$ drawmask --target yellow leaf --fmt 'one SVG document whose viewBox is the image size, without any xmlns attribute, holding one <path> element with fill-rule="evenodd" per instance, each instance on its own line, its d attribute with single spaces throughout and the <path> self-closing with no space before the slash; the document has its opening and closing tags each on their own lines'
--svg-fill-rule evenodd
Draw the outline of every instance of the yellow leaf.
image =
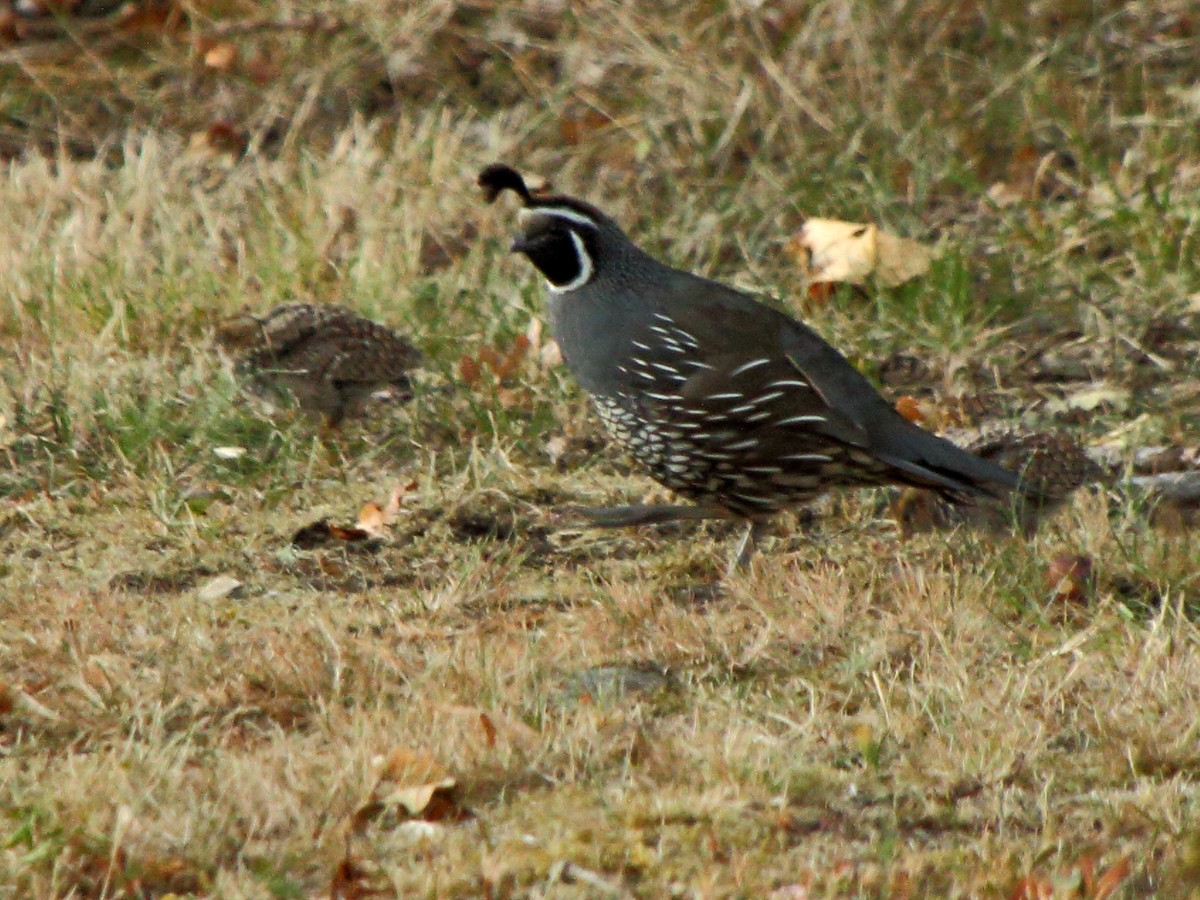
<svg viewBox="0 0 1200 900">
<path fill-rule="evenodd" d="M 815 218 L 809 218 L 793 242 L 797 250 L 803 252 L 810 280 L 816 282 L 839 282 L 862 284 L 871 276 L 884 286 L 897 285 L 926 273 L 934 256 L 932 249 L 913 240 L 897 237 L 881 230 L 876 225 Z"/>
</svg>

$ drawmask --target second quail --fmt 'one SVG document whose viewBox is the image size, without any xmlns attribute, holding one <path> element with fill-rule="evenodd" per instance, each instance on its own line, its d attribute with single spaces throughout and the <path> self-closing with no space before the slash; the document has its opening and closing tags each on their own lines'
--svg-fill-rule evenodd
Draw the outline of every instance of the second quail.
<svg viewBox="0 0 1200 900">
<path fill-rule="evenodd" d="M 308 413 L 323 414 L 331 427 L 337 427 L 346 416 L 361 416 L 368 396 L 388 386 L 398 390 L 403 398 L 412 395 L 408 372 L 419 364 L 421 356 L 411 343 L 389 328 L 338 306 L 300 303 L 279 304 L 261 317 L 246 312 L 219 325 L 216 340 L 236 357 L 235 369 L 256 392 L 285 391 L 293 396 L 297 405 Z"/>
</svg>

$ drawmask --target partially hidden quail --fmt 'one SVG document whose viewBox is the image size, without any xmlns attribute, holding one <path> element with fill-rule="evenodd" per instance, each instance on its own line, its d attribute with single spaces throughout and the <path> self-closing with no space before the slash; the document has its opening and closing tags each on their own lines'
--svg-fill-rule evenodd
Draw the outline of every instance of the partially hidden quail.
<svg viewBox="0 0 1200 900">
<path fill-rule="evenodd" d="M 235 370 L 256 394 L 289 392 L 302 410 L 311 414 L 324 414 L 330 427 L 337 427 L 345 417 L 362 415 L 368 396 L 390 386 L 405 400 L 412 395 L 408 372 L 420 363 L 421 355 L 407 340 L 385 326 L 336 305 L 293 303 L 278 305 L 260 317 L 247 312 L 221 323 L 216 330 L 216 341 L 235 357 Z"/>
<path fill-rule="evenodd" d="M 749 523 L 733 565 L 744 567 L 767 520 L 779 511 L 805 503 L 832 487 L 901 484 L 930 489 L 953 499 L 982 495 L 1002 498 L 1021 488 L 1017 475 L 923 430 L 904 419 L 844 357 L 808 326 L 740 291 L 658 262 L 636 246 L 613 220 L 591 204 L 566 196 L 532 194 L 518 171 L 498 163 L 483 169 L 478 179 L 488 202 L 510 189 L 524 201 L 512 250 L 526 256 L 547 280 L 549 322 L 567 365 L 591 398 L 610 435 L 660 483 L 696 505 L 641 505 L 587 510 L 592 525 L 619 526 L 705 518 L 737 518 Z"/>
<path fill-rule="evenodd" d="M 1025 533 L 1032 533 L 1041 521 L 1051 516 L 1066 503 L 1077 489 L 1089 484 L 1105 484 L 1113 481 L 1113 474 L 1093 460 L 1082 445 L 1070 434 L 1059 431 L 1030 431 L 1001 426 L 968 431 L 960 430 L 945 433 L 962 447 L 983 458 L 1019 473 L 1027 490 L 1012 503 L 1003 503 L 992 497 L 969 497 L 953 503 L 938 495 L 909 489 L 903 490 L 893 504 L 893 511 L 902 532 L 906 535 L 964 525 L 994 531 L 1008 530 L 1015 526 Z"/>
</svg>

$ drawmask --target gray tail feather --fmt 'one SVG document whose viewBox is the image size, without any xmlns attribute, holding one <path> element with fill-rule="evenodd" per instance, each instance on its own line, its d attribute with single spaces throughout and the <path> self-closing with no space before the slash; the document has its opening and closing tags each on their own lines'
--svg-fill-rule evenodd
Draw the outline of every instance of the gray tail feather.
<svg viewBox="0 0 1200 900">
<path fill-rule="evenodd" d="M 898 433 L 876 454 L 878 458 L 909 477 L 916 486 L 925 487 L 951 495 L 965 495 L 1003 497 L 1013 492 L 1030 493 L 1016 473 L 960 448 L 946 440 L 906 422 L 907 427 Z"/>
</svg>

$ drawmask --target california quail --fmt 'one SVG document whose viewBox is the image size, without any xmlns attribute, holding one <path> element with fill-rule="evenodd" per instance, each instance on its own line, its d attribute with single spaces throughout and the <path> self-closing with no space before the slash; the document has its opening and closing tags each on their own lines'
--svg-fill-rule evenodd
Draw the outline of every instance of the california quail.
<svg viewBox="0 0 1200 900">
<path fill-rule="evenodd" d="M 805 503 L 831 487 L 900 483 L 932 489 L 952 498 L 982 494 L 1004 496 L 1018 486 L 1018 476 L 916 427 L 898 414 L 842 355 L 806 325 L 740 291 L 660 263 L 638 248 L 614 221 L 594 206 L 568 196 L 532 195 L 519 172 L 498 163 L 483 169 L 478 179 L 489 203 L 507 188 L 524 200 L 511 250 L 524 254 L 547 280 L 550 323 L 566 363 L 590 397 L 610 434 L 662 485 L 696 502 L 695 506 L 656 505 L 607 508 L 587 512 L 593 524 L 605 526 L 648 524 L 682 519 L 739 518 L 750 523 L 733 565 L 745 565 L 765 521 L 776 512 Z"/>
<path fill-rule="evenodd" d="M 1027 533 L 1059 509 L 1077 489 L 1087 484 L 1111 482 L 1112 474 L 1093 460 L 1074 437 L 1064 432 L 1019 430 L 1006 427 L 994 427 L 970 431 L 954 431 L 947 434 L 964 448 L 983 458 L 1019 473 L 1028 490 L 1015 504 L 998 502 L 994 497 L 969 497 L 957 503 L 949 503 L 939 495 L 905 489 L 892 505 L 901 530 L 906 534 L 968 525 L 993 530 L 1007 530 L 1015 525 Z"/>
<path fill-rule="evenodd" d="M 326 415 L 330 427 L 336 427 L 346 415 L 361 415 L 368 396 L 389 385 L 399 388 L 403 397 L 410 396 L 409 370 L 419 364 L 420 354 L 409 342 L 388 328 L 339 306 L 294 303 L 278 305 L 261 317 L 245 313 L 219 325 L 216 340 L 228 350 L 240 352 L 234 368 L 257 394 L 276 389 L 289 392 L 303 411 Z"/>
</svg>

